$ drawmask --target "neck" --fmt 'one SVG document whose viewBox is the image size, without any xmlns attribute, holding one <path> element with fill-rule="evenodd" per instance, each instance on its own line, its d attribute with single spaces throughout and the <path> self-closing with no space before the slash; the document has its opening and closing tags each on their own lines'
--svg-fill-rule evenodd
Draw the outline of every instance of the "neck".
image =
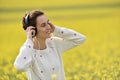
<svg viewBox="0 0 120 80">
<path fill-rule="evenodd" d="M 46 39 L 41 38 L 39 37 L 35 37 L 35 40 L 36 44 L 35 44 L 37 49 L 38 49 L 42 50 L 46 48 Z"/>
</svg>

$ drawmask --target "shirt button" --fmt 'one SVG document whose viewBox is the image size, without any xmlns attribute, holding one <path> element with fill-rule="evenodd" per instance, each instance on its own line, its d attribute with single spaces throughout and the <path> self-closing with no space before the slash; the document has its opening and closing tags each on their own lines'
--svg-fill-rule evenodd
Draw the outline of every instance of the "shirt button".
<svg viewBox="0 0 120 80">
<path fill-rule="evenodd" d="M 28 47 L 31 48 L 30 44 Z"/>
<path fill-rule="evenodd" d="M 42 57 L 42 55 L 39 56 Z"/>
<path fill-rule="evenodd" d="M 43 73 L 43 71 L 40 72 Z"/>
<path fill-rule="evenodd" d="M 55 70 L 55 68 L 52 68 L 52 70 Z"/>
<path fill-rule="evenodd" d="M 78 35 L 76 34 L 75 32 L 74 36 Z"/>
<path fill-rule="evenodd" d="M 62 34 L 65 32 L 61 31 L 61 35 Z"/>
<path fill-rule="evenodd" d="M 23 58 L 26 59 L 26 57 Z"/>
</svg>

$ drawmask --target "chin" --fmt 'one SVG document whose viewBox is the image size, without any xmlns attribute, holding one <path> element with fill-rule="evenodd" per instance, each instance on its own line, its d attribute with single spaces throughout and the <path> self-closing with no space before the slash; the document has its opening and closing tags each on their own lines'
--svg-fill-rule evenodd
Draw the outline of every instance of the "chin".
<svg viewBox="0 0 120 80">
<path fill-rule="evenodd" d="M 50 35 L 45 38 L 50 38 L 52 36 Z"/>
<path fill-rule="evenodd" d="M 46 35 L 45 38 L 48 39 L 46 38 L 51 38 L 52 35 L 50 34 L 48 35 Z"/>
</svg>

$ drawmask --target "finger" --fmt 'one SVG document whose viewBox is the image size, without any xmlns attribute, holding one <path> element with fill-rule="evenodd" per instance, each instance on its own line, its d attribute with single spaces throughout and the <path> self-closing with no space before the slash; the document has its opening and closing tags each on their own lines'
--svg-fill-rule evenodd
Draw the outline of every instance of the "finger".
<svg viewBox="0 0 120 80">
<path fill-rule="evenodd" d="M 29 29 L 31 29 L 29 30 L 36 28 L 32 26 L 28 26 L 30 27 L 26 27 Z"/>
<path fill-rule="evenodd" d="M 36 30 L 28 28 L 26 31 L 26 33 L 31 33 L 31 32 Z"/>
<path fill-rule="evenodd" d="M 27 27 L 26 31 L 29 31 L 34 29 L 36 28 L 32 26 L 28 26 L 30 27 Z"/>
<path fill-rule="evenodd" d="M 33 26 L 29 26 L 29 28 L 36 28 Z"/>
<path fill-rule="evenodd" d="M 54 26 L 53 25 L 50 21 L 49 24 L 50 26 Z"/>
<path fill-rule="evenodd" d="M 36 28 L 32 26 L 31 26 L 30 25 L 29 30 L 32 30 Z"/>
<path fill-rule="evenodd" d="M 51 28 L 51 32 L 53 32 L 55 28 L 55 26 L 51 23 L 49 23 L 49 24 Z"/>
</svg>

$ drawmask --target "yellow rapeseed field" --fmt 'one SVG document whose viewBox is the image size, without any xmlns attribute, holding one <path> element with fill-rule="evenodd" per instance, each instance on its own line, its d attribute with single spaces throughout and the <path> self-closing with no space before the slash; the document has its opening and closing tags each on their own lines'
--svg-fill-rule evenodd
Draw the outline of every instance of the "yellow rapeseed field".
<svg viewBox="0 0 120 80">
<path fill-rule="evenodd" d="M 22 27 L 21 21 L 24 14 L 25 13 L 30 11 L 34 9 L 38 9 L 44 11 L 49 18 L 50 20 L 53 24 L 73 29 L 85 35 L 86 35 L 87 39 L 86 39 L 85 43 L 64 53 L 63 56 L 63 60 L 65 69 L 66 79 L 69 80 L 120 80 L 120 0 L 67 0 L 9 0 L 0 0 L 0 80 L 27 80 L 26 76 L 24 72 L 20 72 L 16 70 L 13 64 L 15 59 L 19 52 L 19 50 L 21 46 L 24 42 L 26 38 L 26 35 Z"/>
</svg>

